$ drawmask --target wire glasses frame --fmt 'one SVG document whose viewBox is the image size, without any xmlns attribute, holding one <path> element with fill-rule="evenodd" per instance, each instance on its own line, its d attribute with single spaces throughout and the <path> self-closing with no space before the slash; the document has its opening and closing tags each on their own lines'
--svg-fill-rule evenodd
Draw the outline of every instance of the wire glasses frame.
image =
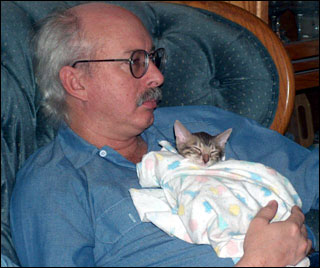
<svg viewBox="0 0 320 268">
<path fill-rule="evenodd" d="M 163 71 L 163 68 L 166 62 L 166 53 L 164 48 L 158 48 L 158 49 L 154 51 L 149 53 L 144 50 L 137 50 L 133 51 L 129 59 L 113 59 L 91 60 L 79 60 L 74 62 L 74 63 L 70 66 L 74 68 L 76 64 L 80 63 L 99 62 L 120 62 L 122 61 L 129 62 L 130 68 L 131 73 L 134 78 L 138 79 L 142 77 L 147 71 L 149 66 L 149 59 L 152 59 L 151 60 L 160 71 Z"/>
</svg>

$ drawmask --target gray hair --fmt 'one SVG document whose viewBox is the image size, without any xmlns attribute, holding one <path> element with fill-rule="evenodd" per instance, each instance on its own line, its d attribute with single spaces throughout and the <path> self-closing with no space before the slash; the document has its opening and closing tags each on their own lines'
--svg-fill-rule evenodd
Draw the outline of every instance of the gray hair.
<svg viewBox="0 0 320 268">
<path fill-rule="evenodd" d="M 38 24 L 39 28 L 33 39 L 34 49 L 34 62 L 36 81 L 43 98 L 43 103 L 44 112 L 57 123 L 63 120 L 68 120 L 67 106 L 65 100 L 66 92 L 59 78 L 59 71 L 63 66 L 70 65 L 75 61 L 89 56 L 92 52 L 94 46 L 85 40 L 85 32 L 81 29 L 80 20 L 70 9 L 64 8 L 55 11 Z M 83 64 L 84 68 L 87 64 Z"/>
</svg>

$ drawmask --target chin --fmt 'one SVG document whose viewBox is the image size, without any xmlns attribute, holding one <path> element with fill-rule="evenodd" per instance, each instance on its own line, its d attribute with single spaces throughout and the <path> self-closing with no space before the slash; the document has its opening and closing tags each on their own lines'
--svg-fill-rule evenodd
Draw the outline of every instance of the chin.
<svg viewBox="0 0 320 268">
<path fill-rule="evenodd" d="M 141 127 L 142 131 L 143 131 L 148 128 L 152 125 L 154 121 L 154 117 L 153 112 L 149 111 L 148 112 L 144 111 L 142 116 L 141 114 L 136 117 L 139 118 L 138 123 Z"/>
<path fill-rule="evenodd" d="M 147 124 L 146 128 L 148 128 L 152 125 L 154 121 L 154 117 L 152 117 Z"/>
</svg>

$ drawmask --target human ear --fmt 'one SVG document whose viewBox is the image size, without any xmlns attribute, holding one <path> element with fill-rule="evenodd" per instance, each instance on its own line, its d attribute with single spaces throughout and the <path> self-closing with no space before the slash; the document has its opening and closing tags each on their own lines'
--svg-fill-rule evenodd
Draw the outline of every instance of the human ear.
<svg viewBox="0 0 320 268">
<path fill-rule="evenodd" d="M 86 88 L 83 86 L 81 82 L 82 70 L 76 69 L 70 66 L 65 66 L 63 67 L 62 67 L 59 73 L 59 76 L 62 84 L 65 89 L 68 93 L 74 97 L 83 101 L 88 101 Z"/>
</svg>

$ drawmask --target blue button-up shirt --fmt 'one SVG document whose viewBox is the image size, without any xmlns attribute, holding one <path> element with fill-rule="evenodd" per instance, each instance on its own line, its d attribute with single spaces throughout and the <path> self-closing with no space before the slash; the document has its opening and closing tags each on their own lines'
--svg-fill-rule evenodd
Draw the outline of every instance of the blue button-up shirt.
<svg viewBox="0 0 320 268">
<path fill-rule="evenodd" d="M 108 146 L 99 149 L 85 141 L 64 124 L 54 141 L 39 150 L 28 159 L 18 175 L 11 203 L 11 225 L 14 243 L 22 266 L 197 266 L 233 266 L 233 260 L 218 258 L 210 245 L 195 245 L 169 236 L 151 223 L 141 222 L 128 191 L 131 188 L 140 188 L 136 172 L 137 167 Z M 207 106 L 201 107 L 158 108 L 155 112 L 155 123 L 141 134 L 148 145 L 148 151 L 159 150 L 158 141 L 165 139 L 174 144 L 173 123 L 177 118 L 192 132 L 205 131 L 214 135 L 231 127 L 233 131 L 226 147 L 226 158 L 232 158 L 260 162 L 274 168 L 291 180 L 303 201 L 303 211 L 307 212 L 311 207 L 318 208 L 319 170 L 319 151 L 309 151 L 275 132 L 260 126 L 253 121 L 219 109 Z"/>
</svg>

